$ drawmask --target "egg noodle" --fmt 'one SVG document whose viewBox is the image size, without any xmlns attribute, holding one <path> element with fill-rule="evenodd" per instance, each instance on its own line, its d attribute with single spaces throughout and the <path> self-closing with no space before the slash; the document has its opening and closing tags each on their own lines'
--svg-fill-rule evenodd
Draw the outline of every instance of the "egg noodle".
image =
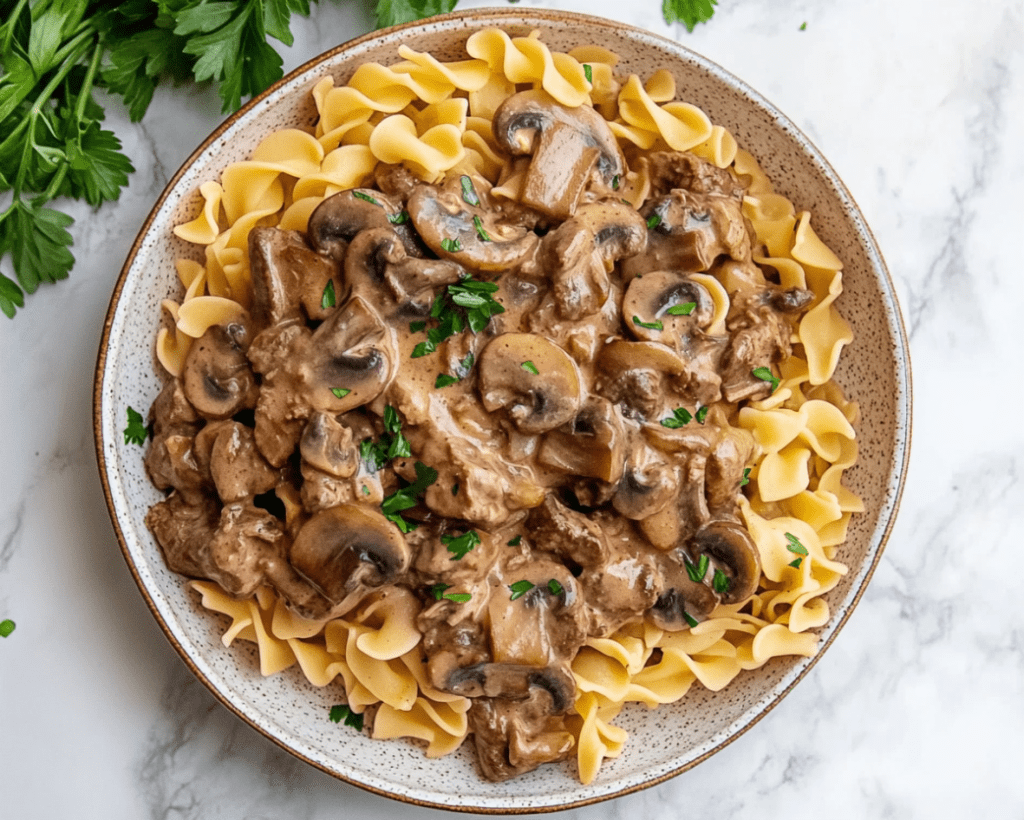
<svg viewBox="0 0 1024 820">
<path fill-rule="evenodd" d="M 628 734 L 613 723 L 626 703 L 635 702 L 651 707 L 681 700 L 695 683 L 717 692 L 740 674 L 779 656 L 812 656 L 830 612 L 824 597 L 848 570 L 836 557 L 853 513 L 863 511 L 861 500 L 842 485 L 843 472 L 857 460 L 857 410 L 832 379 L 842 347 L 853 339 L 851 330 L 834 305 L 842 290 L 842 262 L 815 236 L 810 215 L 776 192 L 754 158 L 698 108 L 677 100 L 674 77 L 663 69 L 645 80 L 615 75 L 616 55 L 596 45 L 561 53 L 549 50 L 537 33 L 515 38 L 492 28 L 471 35 L 465 45 L 470 59 L 444 63 L 402 45 L 396 65 L 363 64 L 344 87 L 325 76 L 312 92 L 320 116 L 313 134 L 289 128 L 266 136 L 247 161 L 230 164 L 218 178 L 201 184 L 202 211 L 173 233 L 205 249 L 205 262 L 179 259 L 176 269 L 186 292 L 181 302 L 163 301 L 171 325 L 158 331 L 157 356 L 171 375 L 180 375 L 189 346 L 213 325 L 226 322 L 252 303 L 247 237 L 256 225 L 305 231 L 310 214 L 326 197 L 368 183 L 379 163 L 402 163 L 422 181 L 437 182 L 451 174 L 477 174 L 491 181 L 495 195 L 515 199 L 523 183 L 523 168 L 502 155 L 492 133 L 493 114 L 503 100 L 527 86 L 542 89 L 565 107 L 592 106 L 604 116 L 622 148 L 690 151 L 748 184 L 742 210 L 757 234 L 757 266 L 776 270 L 781 287 L 811 290 L 815 298 L 797 325 L 794 354 L 779 365 L 781 380 L 769 397 L 742 407 L 737 423 L 754 437 L 755 459 L 740 504 L 741 516 L 760 553 L 762 579 L 754 597 L 737 605 L 719 605 L 709 619 L 681 632 L 669 632 L 638 619 L 606 638 L 589 638 L 571 665 L 576 684 L 575 711 L 568 719 L 582 783 L 593 782 L 603 761 L 621 754 Z M 470 699 L 431 687 L 422 661 L 412 593 L 398 586 L 367 600 L 344 618 L 313 622 L 293 614 L 268 586 L 248 600 L 236 600 L 210 581 L 192 581 L 205 607 L 231 618 L 222 642 L 255 641 L 263 676 L 297 664 L 313 686 L 327 686 L 340 677 L 348 705 L 355 714 L 374 706 L 371 733 L 374 738 L 418 738 L 431 758 L 454 752 L 467 736 Z M 722 329 L 735 285 L 724 271 L 698 275 L 716 300 L 716 325 Z M 652 187 L 644 172 L 629 171 L 622 181 L 620 196 L 639 209 Z M 807 551 L 796 561 L 794 539 Z"/>
</svg>

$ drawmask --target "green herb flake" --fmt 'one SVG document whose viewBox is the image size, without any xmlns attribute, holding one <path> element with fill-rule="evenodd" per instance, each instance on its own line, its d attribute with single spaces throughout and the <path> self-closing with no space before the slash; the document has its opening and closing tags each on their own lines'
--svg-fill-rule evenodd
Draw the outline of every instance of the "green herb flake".
<svg viewBox="0 0 1024 820">
<path fill-rule="evenodd" d="M 478 216 L 473 216 L 473 223 L 478 235 L 482 241 L 487 242 L 492 241 L 490 236 L 484 228 L 481 218 Z"/>
<path fill-rule="evenodd" d="M 456 481 L 451 488 L 451 492 L 453 496 L 457 496 L 460 489 L 460 485 Z"/>
<path fill-rule="evenodd" d="M 467 175 L 463 175 L 460 179 L 463 200 L 468 204 L 472 206 L 480 206 L 480 201 L 476 192 L 471 178 Z"/>
<path fill-rule="evenodd" d="M 511 591 L 510 600 L 514 601 L 521 597 L 534 588 L 536 586 L 527 580 L 520 580 L 508 586 Z"/>
<path fill-rule="evenodd" d="M 807 27 L 807 23 L 803 22 L 799 28 L 799 31 L 806 31 Z"/>
<path fill-rule="evenodd" d="M 547 587 L 549 591 L 552 595 L 557 595 L 561 594 L 564 590 L 563 586 L 556 579 L 552 579 L 548 581 Z"/>
<path fill-rule="evenodd" d="M 654 213 L 646 221 L 646 225 L 648 229 L 654 229 L 662 223 L 662 217 L 658 214 Z"/>
<path fill-rule="evenodd" d="M 787 565 L 798 570 L 801 566 L 803 558 L 797 558 Z"/>
<path fill-rule="evenodd" d="M 444 583 L 437 583 L 430 587 L 429 590 L 430 594 L 438 601 L 442 600 L 443 593 L 452 586 Z"/>
<path fill-rule="evenodd" d="M 666 23 L 681 22 L 686 26 L 688 32 L 692 32 L 698 23 L 705 23 L 711 19 L 714 13 L 714 8 L 717 4 L 717 0 L 663 0 L 662 9 L 664 19 Z"/>
<path fill-rule="evenodd" d="M 333 279 L 329 279 L 323 291 L 321 301 L 321 308 L 324 310 L 334 307 L 336 303 L 336 293 Z"/>
<path fill-rule="evenodd" d="M 749 477 L 752 468 L 748 467 L 744 469 L 743 476 L 740 482 L 740 486 L 746 486 L 749 482 Z"/>
<path fill-rule="evenodd" d="M 455 239 L 446 238 L 441 240 L 441 246 L 443 250 L 449 253 L 456 253 L 462 250 L 461 242 L 457 238 Z"/>
<path fill-rule="evenodd" d="M 439 374 L 436 379 L 434 385 L 437 390 L 457 383 L 461 380 L 457 377 L 446 374 Z"/>
<path fill-rule="evenodd" d="M 663 323 L 657 320 L 652 322 L 643 322 L 638 316 L 634 315 L 632 320 L 635 325 L 648 329 L 660 331 L 664 329 Z"/>
<path fill-rule="evenodd" d="M 331 707 L 329 714 L 329 719 L 333 722 L 338 723 L 342 723 L 359 731 L 363 731 L 364 721 L 364 717 L 362 713 L 355 713 L 346 705 L 342 704 L 338 704 Z"/>
<path fill-rule="evenodd" d="M 709 406 L 704 405 L 698 408 L 694 416 L 695 420 L 702 425 L 705 423 L 709 410 Z"/>
<path fill-rule="evenodd" d="M 680 407 L 673 410 L 673 415 L 661 420 L 662 426 L 671 429 L 678 429 L 690 422 L 694 418 L 686 408 Z"/>
<path fill-rule="evenodd" d="M 713 575 L 712 584 L 712 588 L 716 593 L 721 594 L 728 592 L 731 586 L 731 581 L 727 575 L 721 570 L 716 568 Z"/>
<path fill-rule="evenodd" d="M 682 614 L 688 625 L 692 628 L 698 626 L 699 622 L 690 615 L 684 610 Z"/>
<path fill-rule="evenodd" d="M 787 540 L 787 549 L 793 553 L 802 556 L 806 556 L 809 554 L 807 549 L 793 533 L 786 532 L 785 536 Z"/>
<path fill-rule="evenodd" d="M 388 220 L 391 224 L 400 225 L 407 223 L 410 219 L 410 214 L 405 209 L 397 214 L 388 214 Z"/>
<path fill-rule="evenodd" d="M 684 564 L 690 579 L 696 583 L 701 583 L 707 574 L 710 560 L 708 554 L 702 554 L 695 565 L 688 560 L 684 555 Z"/>
<path fill-rule="evenodd" d="M 370 489 L 368 485 L 363 484 L 362 487 L 362 491 L 364 495 L 370 495 Z"/>
<path fill-rule="evenodd" d="M 413 333 L 422 332 L 426 327 L 426 321 L 412 321 L 409 326 L 410 328 L 410 332 Z"/>
<path fill-rule="evenodd" d="M 591 65 L 587 64 L 583 64 L 583 69 L 585 77 L 588 83 L 593 83 L 592 69 Z"/>
<path fill-rule="evenodd" d="M 356 198 L 373 204 L 379 207 L 383 207 L 379 201 L 370 195 L 358 190 L 353 190 L 352 195 Z"/>
<path fill-rule="evenodd" d="M 458 603 L 466 603 L 470 601 L 473 596 L 469 593 L 444 593 L 442 597 L 445 599 Z"/>
<path fill-rule="evenodd" d="M 771 387 L 771 392 L 775 392 L 780 383 L 780 379 L 773 374 L 769 368 L 765 367 L 759 367 L 751 371 L 752 375 L 758 379 L 770 383 Z"/>
<path fill-rule="evenodd" d="M 539 370 L 532 361 L 526 361 L 521 364 L 521 368 L 526 371 L 534 375 L 539 375 Z"/>
<path fill-rule="evenodd" d="M 351 393 L 351 390 L 346 388 L 331 388 L 331 391 L 334 396 L 339 399 L 343 399 L 344 398 Z"/>
<path fill-rule="evenodd" d="M 10 619 L 5 619 L 0 622 L 0 637 L 7 638 L 15 631 L 16 625 L 14 621 Z"/>
<path fill-rule="evenodd" d="M 620 175 L 613 175 L 612 184 L 612 190 L 619 191 L 620 183 Z M 631 204 L 630 202 L 626 204 Z"/>
<path fill-rule="evenodd" d="M 403 511 L 417 506 L 419 497 L 431 485 L 436 482 L 438 475 L 437 471 L 418 461 L 414 465 L 417 478 L 414 482 L 398 490 L 385 498 L 382 503 L 381 508 L 386 518 L 396 524 L 402 533 L 408 533 L 417 526 L 408 522 L 399 514 Z"/>
<path fill-rule="evenodd" d="M 480 544 L 481 540 L 476 531 L 472 530 L 468 531 L 458 536 L 447 534 L 443 534 L 439 537 L 441 541 L 452 555 L 451 560 L 460 560 L 476 546 Z"/>
<path fill-rule="evenodd" d="M 147 438 L 148 432 L 142 415 L 129 406 L 127 409 L 127 415 L 128 423 L 123 432 L 125 444 L 132 444 L 143 445 Z"/>
<path fill-rule="evenodd" d="M 519 546 L 522 540 L 522 534 L 515 536 L 507 542 L 507 545 L 512 547 Z"/>
<path fill-rule="evenodd" d="M 690 316 L 696 307 L 695 301 L 671 306 L 666 312 L 670 315 L 677 316 Z"/>
</svg>

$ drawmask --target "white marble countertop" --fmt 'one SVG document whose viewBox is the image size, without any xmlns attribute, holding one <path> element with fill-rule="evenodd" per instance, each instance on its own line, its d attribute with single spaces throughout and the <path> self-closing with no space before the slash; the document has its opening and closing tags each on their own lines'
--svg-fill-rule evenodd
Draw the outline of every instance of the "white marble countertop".
<svg viewBox="0 0 1024 820">
<path fill-rule="evenodd" d="M 1024 2 L 1020 0 L 832 0 L 721 0 L 714 19 L 691 34 L 661 21 L 659 0 L 553 0 L 545 5 L 608 16 L 680 40 L 750 83 L 795 121 L 828 157 L 858 201 L 889 263 L 911 334 L 915 384 L 913 465 L 896 528 L 867 594 L 829 652 L 789 697 L 746 735 L 694 770 L 651 790 L 568 813 L 574 818 L 781 817 L 899 818 L 1021 817 L 1024 807 L 1020 738 L 1024 731 L 1024 622 L 1013 603 L 1021 585 L 1001 562 L 1019 554 L 1024 446 L 1020 342 L 1024 281 L 1015 248 L 1024 215 Z M 0 643 L 0 818 L 65 818 L 434 818 L 437 812 L 392 802 L 339 782 L 288 755 L 221 707 L 183 664 L 150 615 L 117 547 L 100 488 L 91 429 L 93 371 L 104 313 L 122 263 L 152 203 L 181 162 L 221 120 L 215 92 L 161 88 L 143 124 L 133 126 L 113 99 L 107 115 L 138 170 L 119 202 L 95 212 L 73 205 L 76 266 L 69 281 L 39 291 L 14 321 L 0 320 L 0 618 L 14 618 L 18 629 Z M 284 52 L 286 70 L 370 28 L 367 5 L 323 3 L 296 25 L 296 46 Z"/>
</svg>

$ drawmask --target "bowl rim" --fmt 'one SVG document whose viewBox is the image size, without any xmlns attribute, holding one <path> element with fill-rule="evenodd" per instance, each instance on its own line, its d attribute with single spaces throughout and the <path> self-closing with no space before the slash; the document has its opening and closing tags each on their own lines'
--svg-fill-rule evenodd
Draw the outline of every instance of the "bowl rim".
<svg viewBox="0 0 1024 820">
<path fill-rule="evenodd" d="M 104 498 L 118 544 L 129 570 L 164 635 L 186 665 L 222 705 L 262 735 L 302 761 L 338 779 L 369 792 L 416 806 L 468 813 L 502 815 L 547 813 L 583 807 L 650 788 L 688 771 L 740 738 L 774 709 L 820 660 L 851 616 L 876 570 L 895 523 L 906 481 L 912 441 L 912 382 L 909 340 L 894 283 L 877 242 L 853 196 L 829 162 L 803 131 L 760 93 L 721 66 L 683 44 L 640 27 L 585 13 L 539 8 L 499 8 L 484 7 L 452 12 L 369 32 L 348 40 L 306 61 L 226 118 L 184 161 L 165 186 L 139 230 L 116 281 L 104 319 L 96 363 L 92 405 L 94 443 Z M 495 25 L 580 23 L 628 32 L 654 42 L 684 57 L 744 95 L 751 103 L 771 115 L 800 146 L 805 155 L 841 197 L 847 216 L 862 233 L 873 272 L 883 287 L 890 307 L 888 326 L 897 344 L 894 350 L 896 385 L 898 394 L 896 431 L 905 430 L 902 440 L 897 437 L 889 480 L 894 492 L 883 508 L 871 540 L 878 540 L 871 560 L 849 598 L 843 602 L 843 613 L 828 625 L 828 633 L 814 655 L 798 663 L 799 671 L 756 715 L 704 753 L 670 770 L 612 792 L 581 798 L 566 803 L 525 806 L 492 806 L 448 805 L 407 794 L 395 793 L 341 774 L 308 757 L 254 722 L 201 672 L 166 623 L 136 568 L 115 510 L 103 437 L 103 397 L 108 365 L 108 347 L 114 319 L 130 271 L 159 211 L 193 163 L 217 140 L 247 114 L 286 85 L 339 54 L 382 37 L 393 37 L 396 33 L 457 21 L 479 23 L 486 19 Z"/>
</svg>

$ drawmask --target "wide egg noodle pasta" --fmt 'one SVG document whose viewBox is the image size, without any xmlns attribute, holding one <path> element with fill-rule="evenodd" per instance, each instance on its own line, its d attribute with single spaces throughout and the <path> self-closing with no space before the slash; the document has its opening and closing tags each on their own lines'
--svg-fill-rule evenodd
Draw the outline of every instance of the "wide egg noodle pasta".
<svg viewBox="0 0 1024 820">
<path fill-rule="evenodd" d="M 228 321 L 251 297 L 246 249 L 248 234 L 257 224 L 304 231 L 313 209 L 331 194 L 368 184 L 379 162 L 402 163 L 422 179 L 435 181 L 452 172 L 477 174 L 497 184 L 491 194 L 518 200 L 529 159 L 505 160 L 496 147 L 490 125 L 497 107 L 522 84 L 541 89 L 566 106 L 594 104 L 624 148 L 689 150 L 747 184 L 743 206 L 761 247 L 753 262 L 775 270 L 782 288 L 810 288 L 815 300 L 798 324 L 795 355 L 777 365 L 782 380 L 776 392 L 743 408 L 733 423 L 752 433 L 757 449 L 740 511 L 763 560 L 762 586 L 749 601 L 716 609 L 708 620 L 685 632 L 665 632 L 639 619 L 607 637 L 589 639 L 571 665 L 577 686 L 575 713 L 569 716 L 581 781 L 593 782 L 603 760 L 621 755 L 628 733 L 612 723 L 627 702 L 655 706 L 680 700 L 697 684 L 717 692 L 740 674 L 779 656 L 812 656 L 819 640 L 813 631 L 830 616 L 824 596 L 847 571 L 834 557 L 854 513 L 863 510 L 863 501 L 841 484 L 844 472 L 857 461 L 856 407 L 831 380 L 842 348 L 853 336 L 834 304 L 842 290 L 842 263 L 814 233 L 808 214 L 774 191 L 769 177 L 724 127 L 712 124 L 700 109 L 675 99 L 675 78 L 667 71 L 620 82 L 613 71 L 619 57 L 601 46 L 582 46 L 567 54 L 552 52 L 535 33 L 515 39 L 496 29 L 475 33 L 466 44 L 471 59 L 449 64 L 402 45 L 396 65 L 363 64 L 342 88 L 327 76 L 311 90 L 319 117 L 313 133 L 292 129 L 274 132 L 246 159 L 199 187 L 203 206 L 194 219 L 175 228 L 175 235 L 205 248 L 205 264 L 185 259 L 177 264 L 185 299 L 163 303 L 174 324 L 159 331 L 156 354 L 168 371 L 177 376 L 191 341 L 213 324 Z M 407 589 L 389 588 L 386 595 L 366 600 L 343 619 L 315 622 L 296 616 L 265 587 L 252 599 L 237 601 L 209 582 L 192 582 L 205 607 L 231 618 L 222 641 L 254 641 L 265 675 L 297 665 L 313 686 L 340 685 L 353 712 L 374 708 L 373 737 L 415 737 L 431 758 L 455 751 L 467 737 L 470 699 L 433 689 L 428 678 L 415 625 L 416 598 Z M 733 290 L 745 281 L 767 284 L 759 269 L 734 274 L 727 267 L 694 276 L 708 289 L 715 306 L 709 334 L 724 334 Z M 623 174 L 619 195 L 639 209 L 652 187 L 644 164 Z M 798 538 L 809 553 L 796 563 L 787 534 Z"/>
</svg>

